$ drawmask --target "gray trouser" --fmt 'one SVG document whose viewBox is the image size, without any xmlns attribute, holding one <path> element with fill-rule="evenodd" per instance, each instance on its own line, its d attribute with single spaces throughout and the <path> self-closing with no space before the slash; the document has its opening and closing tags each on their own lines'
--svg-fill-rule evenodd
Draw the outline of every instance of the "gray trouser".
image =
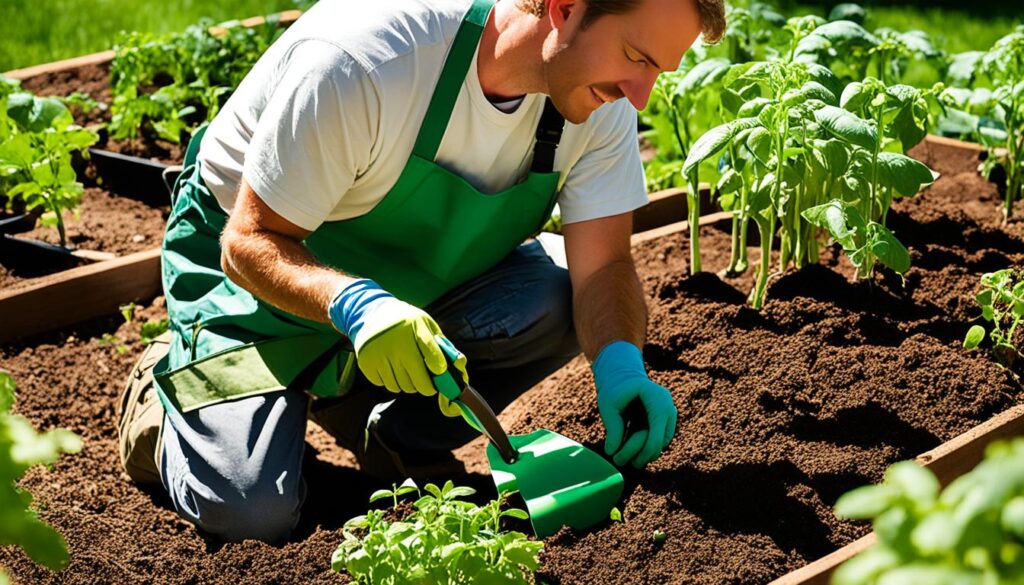
<svg viewBox="0 0 1024 585">
<path fill-rule="evenodd" d="M 180 515 L 211 534 L 234 541 L 250 538 L 272 542 L 286 537 L 297 523 L 306 488 L 301 473 L 307 416 L 332 418 L 325 408 L 347 409 L 346 415 L 358 414 L 351 428 L 329 428 L 343 446 L 354 450 L 354 442 L 362 437 L 369 411 L 360 405 L 394 400 L 387 408 L 374 408 L 375 430 L 380 440 L 395 452 L 447 452 L 477 435 L 461 418 L 444 418 L 434 397 L 389 393 L 360 378 L 349 399 L 343 398 L 322 408 L 302 392 L 287 390 L 216 404 L 185 414 L 169 411 L 164 422 L 160 478 Z M 494 268 L 437 300 L 426 309 L 457 348 L 467 355 L 471 381 L 497 411 L 579 352 L 572 324 L 571 288 L 566 268 L 555 265 L 537 241 L 520 246 Z"/>
</svg>

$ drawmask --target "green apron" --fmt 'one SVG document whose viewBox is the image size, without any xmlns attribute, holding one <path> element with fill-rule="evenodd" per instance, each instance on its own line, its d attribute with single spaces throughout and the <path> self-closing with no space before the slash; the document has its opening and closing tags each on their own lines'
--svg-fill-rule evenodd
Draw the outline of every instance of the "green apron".
<svg viewBox="0 0 1024 585">
<path fill-rule="evenodd" d="M 494 0 L 473 0 L 452 44 L 411 155 L 396 184 L 369 213 L 352 219 L 324 223 L 304 241 L 307 248 L 324 264 L 356 276 L 370 278 L 397 297 L 421 308 L 455 287 L 487 271 L 543 225 L 555 204 L 559 175 L 550 168 L 564 122 L 548 100 L 537 135 L 533 169 L 522 183 L 493 194 L 479 192 L 461 177 L 433 162 Z M 163 243 L 162 268 L 167 307 L 176 343 L 155 372 L 162 404 L 186 412 L 229 399 L 292 388 L 320 396 L 337 396 L 347 391 L 357 371 L 350 342 L 327 324 L 306 320 L 271 307 L 228 279 L 221 270 L 219 238 L 228 217 L 200 178 L 200 166 L 195 159 L 201 132 L 191 141 Z"/>
</svg>

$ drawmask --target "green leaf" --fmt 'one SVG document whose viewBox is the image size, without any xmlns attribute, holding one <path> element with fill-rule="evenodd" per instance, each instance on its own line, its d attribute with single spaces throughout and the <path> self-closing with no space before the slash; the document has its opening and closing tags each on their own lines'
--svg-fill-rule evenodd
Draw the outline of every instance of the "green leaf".
<svg viewBox="0 0 1024 585">
<path fill-rule="evenodd" d="M 16 387 L 15 382 L 8 372 L 0 371 L 0 415 L 9 411 L 15 400 L 15 393 Z"/>
<path fill-rule="evenodd" d="M 929 565 L 924 562 L 891 569 L 877 580 L 877 585 L 983 585 L 984 581 L 980 575 L 972 571 L 954 569 L 944 565 Z"/>
<path fill-rule="evenodd" d="M 923 519 L 913 530 L 911 534 L 911 541 L 917 550 L 924 556 L 940 556 L 953 550 L 960 537 L 960 531 L 952 512 L 939 510 Z"/>
<path fill-rule="evenodd" d="M 868 519 L 876 517 L 889 508 L 899 497 L 899 492 L 895 488 L 885 485 L 872 485 L 855 489 L 841 496 L 836 503 L 835 510 L 837 516 L 844 519 Z"/>
<path fill-rule="evenodd" d="M 502 517 L 509 517 L 521 520 L 525 520 L 529 519 L 529 514 L 525 511 L 521 509 L 516 508 L 512 508 L 502 512 L 500 515 Z"/>
<path fill-rule="evenodd" d="M 740 118 L 731 122 L 713 128 L 704 134 L 696 141 L 686 157 L 683 168 L 683 175 L 689 177 L 697 168 L 699 164 L 715 155 L 728 145 L 734 136 L 741 130 L 758 126 L 759 122 L 757 118 Z"/>
<path fill-rule="evenodd" d="M 919 506 L 926 507 L 931 506 L 937 498 L 939 490 L 939 482 L 931 471 L 912 461 L 905 461 L 891 465 L 886 472 L 884 478 L 885 482 L 901 491 L 904 496 L 913 501 Z"/>
<path fill-rule="evenodd" d="M 915 195 L 926 185 L 930 184 L 938 178 L 938 173 L 933 173 L 931 169 L 922 162 L 903 155 L 899 155 L 895 153 L 879 153 L 879 160 L 888 176 L 888 182 L 898 194 L 907 197 Z"/>
<path fill-rule="evenodd" d="M 762 127 L 756 127 L 751 129 L 745 143 L 747 150 L 763 165 L 768 166 L 769 161 L 772 149 L 772 136 L 770 132 Z"/>
<path fill-rule="evenodd" d="M 475 494 L 476 490 L 472 488 L 468 487 L 454 487 L 448 491 L 447 496 L 450 499 L 461 497 L 467 497 Z"/>
<path fill-rule="evenodd" d="M 826 228 L 835 240 L 848 250 L 855 247 L 854 238 L 856 234 L 855 228 L 848 226 L 844 203 L 839 200 L 833 200 L 827 203 L 809 208 L 801 213 L 802 217 L 813 225 Z"/>
<path fill-rule="evenodd" d="M 692 95 L 701 89 L 709 86 L 723 77 L 729 70 L 732 64 L 728 59 L 722 58 L 712 58 L 697 64 L 684 75 L 682 79 L 676 87 L 675 94 L 686 96 Z"/>
<path fill-rule="evenodd" d="M 815 120 L 832 135 L 868 150 L 874 150 L 878 140 L 878 132 L 873 124 L 860 118 L 848 111 L 834 106 L 827 105 L 814 112 Z"/>
<path fill-rule="evenodd" d="M 905 247 L 885 226 L 872 222 L 874 237 L 871 245 L 873 254 L 885 265 L 899 274 L 903 274 L 910 268 L 911 262 L 909 252 Z"/>
<path fill-rule="evenodd" d="M 812 80 L 820 84 L 824 87 L 834 96 L 838 96 L 842 93 L 843 87 L 842 81 L 838 78 L 832 70 L 825 66 L 817 63 L 805 63 L 804 66 Z"/>
<path fill-rule="evenodd" d="M 728 168 L 721 176 L 716 186 L 717 189 L 720 194 L 727 194 L 737 192 L 743 185 L 743 178 L 734 168 Z"/>
<path fill-rule="evenodd" d="M 841 3 L 833 7 L 828 16 L 828 21 L 834 21 L 845 20 L 854 22 L 862 26 L 867 15 L 866 11 L 860 5 L 852 3 Z"/>
<path fill-rule="evenodd" d="M 394 492 L 389 490 L 385 490 L 381 489 L 376 491 L 372 493 L 369 499 L 369 502 L 372 503 L 381 499 L 394 497 Z"/>
<path fill-rule="evenodd" d="M 822 84 L 814 80 L 805 82 L 798 92 L 807 99 L 815 99 L 829 105 L 837 105 L 838 101 L 836 95 Z"/>
<path fill-rule="evenodd" d="M 966 349 L 976 349 L 984 339 L 986 334 L 984 327 L 978 325 L 974 325 L 968 330 L 963 343 L 963 347 Z"/>
<path fill-rule="evenodd" d="M 861 110 L 873 97 L 868 87 L 864 83 L 858 82 L 850 82 L 843 90 L 838 104 L 843 108 L 847 110 L 856 112 Z"/>
<path fill-rule="evenodd" d="M 831 580 L 832 585 L 863 585 L 876 582 L 876 578 L 888 570 L 898 565 L 900 561 L 899 557 L 891 550 L 878 546 L 874 546 L 844 563 L 836 570 Z"/>
<path fill-rule="evenodd" d="M 8 97 L 7 114 L 23 131 L 37 133 L 52 127 L 62 129 L 74 122 L 67 107 L 59 99 L 51 97 L 38 97 L 25 93 L 19 93 Z"/>
<path fill-rule="evenodd" d="M 858 24 L 848 20 L 840 20 L 838 21 L 830 22 L 815 29 L 812 35 L 826 39 L 834 48 L 855 47 L 871 48 L 879 44 L 879 39 Z"/>
<path fill-rule="evenodd" d="M 1016 496 L 1010 500 L 1002 510 L 1000 522 L 1001 521 L 1002 528 L 1012 534 L 1020 540 L 1024 542 L 1024 496 Z"/>
<path fill-rule="evenodd" d="M 621 511 L 617 507 L 613 507 L 610 512 L 609 518 L 614 522 L 622 522 L 623 520 Z"/>
</svg>

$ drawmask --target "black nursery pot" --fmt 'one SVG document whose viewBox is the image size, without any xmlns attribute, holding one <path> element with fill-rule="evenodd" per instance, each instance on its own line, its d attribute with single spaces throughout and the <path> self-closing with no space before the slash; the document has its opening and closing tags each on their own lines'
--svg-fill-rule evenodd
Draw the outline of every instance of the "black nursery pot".
<svg viewBox="0 0 1024 585">
<path fill-rule="evenodd" d="M 34 277 L 72 268 L 83 264 L 84 260 L 72 254 L 71 250 L 64 247 L 32 239 L 16 237 L 5 233 L 0 233 L 0 264 L 22 277 Z"/>
<path fill-rule="evenodd" d="M 90 157 L 105 188 L 114 193 L 154 206 L 165 205 L 169 202 L 168 191 L 163 174 L 171 166 L 142 158 L 110 152 L 102 149 L 93 148 L 89 150 Z"/>
</svg>

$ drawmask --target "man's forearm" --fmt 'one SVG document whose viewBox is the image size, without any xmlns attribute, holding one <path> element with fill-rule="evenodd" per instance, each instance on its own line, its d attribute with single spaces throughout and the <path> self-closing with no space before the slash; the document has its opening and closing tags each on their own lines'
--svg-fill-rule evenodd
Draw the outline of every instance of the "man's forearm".
<svg viewBox="0 0 1024 585">
<path fill-rule="evenodd" d="M 624 340 L 642 348 L 646 330 L 647 312 L 642 288 L 631 260 L 621 260 L 607 265 L 592 274 L 574 296 L 574 322 L 580 346 L 589 360 L 593 361 L 604 346 L 613 341 Z"/>
<path fill-rule="evenodd" d="M 336 292 L 354 278 L 322 265 L 302 243 L 286 236 L 267 231 L 257 231 L 243 235 L 227 230 L 222 237 L 222 268 L 230 279 L 260 299 L 291 314 L 318 322 L 329 322 L 327 308 Z"/>
</svg>

